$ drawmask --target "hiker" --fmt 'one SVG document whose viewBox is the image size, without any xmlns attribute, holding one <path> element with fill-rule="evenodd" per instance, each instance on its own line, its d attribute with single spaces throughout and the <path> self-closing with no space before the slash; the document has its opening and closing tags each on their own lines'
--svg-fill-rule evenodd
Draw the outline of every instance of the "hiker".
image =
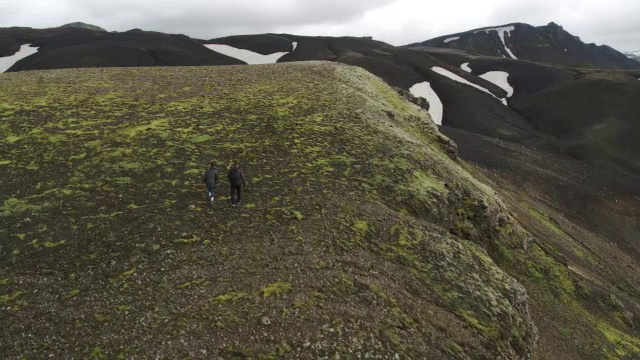
<svg viewBox="0 0 640 360">
<path fill-rule="evenodd" d="M 204 174 L 202 182 L 206 185 L 207 192 L 208 198 L 212 205 L 215 197 L 216 184 L 218 180 L 218 175 L 216 167 L 214 162 L 211 162 L 210 167 Z"/>
<path fill-rule="evenodd" d="M 231 205 L 236 206 L 240 204 L 241 198 L 241 189 L 246 185 L 243 173 L 238 160 L 236 160 L 231 166 L 228 174 L 228 178 L 230 185 L 230 189 Z"/>
</svg>

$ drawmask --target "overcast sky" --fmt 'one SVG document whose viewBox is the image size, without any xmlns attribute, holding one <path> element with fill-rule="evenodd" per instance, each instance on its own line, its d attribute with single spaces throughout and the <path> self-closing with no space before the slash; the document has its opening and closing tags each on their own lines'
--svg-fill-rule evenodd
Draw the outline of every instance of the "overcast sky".
<svg viewBox="0 0 640 360">
<path fill-rule="evenodd" d="M 523 22 L 538 26 L 554 21 L 584 41 L 610 45 L 621 51 L 640 51 L 640 0 L 481 0 L 324 0 L 135 0 L 0 0 L 0 27 L 17 26 L 52 27 L 71 22 L 80 21 L 98 25 L 110 31 L 122 31 L 134 28 L 184 34 L 194 37 L 208 39 L 235 34 L 274 33 L 290 33 L 303 35 L 356 36 L 370 36 L 394 45 L 402 45 L 475 28 L 515 22 Z"/>
</svg>

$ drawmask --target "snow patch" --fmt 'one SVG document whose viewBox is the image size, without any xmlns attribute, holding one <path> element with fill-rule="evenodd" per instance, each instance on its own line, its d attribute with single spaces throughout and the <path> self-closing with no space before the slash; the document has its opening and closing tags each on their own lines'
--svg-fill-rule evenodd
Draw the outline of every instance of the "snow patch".
<svg viewBox="0 0 640 360">
<path fill-rule="evenodd" d="M 216 44 L 205 44 L 206 47 L 212 50 L 221 54 L 229 56 L 237 59 L 243 61 L 248 64 L 271 64 L 275 63 L 281 57 L 289 53 L 290 52 L 279 52 L 271 54 L 265 55 L 260 54 L 255 52 L 243 49 L 240 49 L 226 45 Z"/>
<path fill-rule="evenodd" d="M 505 27 L 491 28 L 479 30 L 474 32 L 474 33 L 483 32 L 488 33 L 491 31 L 496 31 L 501 40 L 506 51 L 513 59 L 517 59 L 517 58 L 507 46 L 504 39 L 505 35 L 505 33 L 508 33 L 510 37 L 511 35 L 511 31 L 512 31 L 516 30 L 514 26 L 507 26 Z"/>
<path fill-rule="evenodd" d="M 299 43 L 295 42 L 292 42 L 292 52 L 295 51 L 296 47 L 297 49 L 297 44 Z"/>
<path fill-rule="evenodd" d="M 514 91 L 513 87 L 508 83 L 508 79 L 509 75 L 507 72 L 501 71 L 491 71 L 486 73 L 478 76 L 498 86 L 503 89 L 507 92 L 507 97 L 511 97 L 513 95 Z"/>
<path fill-rule="evenodd" d="M 37 47 L 31 47 L 27 44 L 28 45 L 22 45 L 17 53 L 11 56 L 0 57 L 0 73 L 4 72 L 10 68 L 18 61 L 24 58 L 33 54 L 37 53 L 38 49 Z"/>
<path fill-rule="evenodd" d="M 458 36 L 456 37 L 451 37 L 444 40 L 443 41 L 444 43 L 448 43 L 452 41 L 458 40 L 461 38 Z"/>
<path fill-rule="evenodd" d="M 442 125 L 443 109 L 443 105 L 440 99 L 431 86 L 430 83 L 425 81 L 420 83 L 414 84 L 409 90 L 411 94 L 417 97 L 421 97 L 427 100 L 430 106 L 428 111 L 433 121 L 438 125 Z"/>
<path fill-rule="evenodd" d="M 505 105 L 507 105 L 506 99 L 501 99 L 497 97 L 487 89 L 480 86 L 476 84 L 472 83 L 457 75 L 443 68 L 439 67 L 433 67 L 430 69 L 439 74 L 447 77 L 453 80 L 473 87 L 487 93 L 493 97 L 501 101 Z"/>
<path fill-rule="evenodd" d="M 472 70 L 469 66 L 469 62 L 465 62 L 467 63 L 464 63 L 460 65 L 461 69 L 469 73 L 473 72 L 472 71 Z"/>
</svg>

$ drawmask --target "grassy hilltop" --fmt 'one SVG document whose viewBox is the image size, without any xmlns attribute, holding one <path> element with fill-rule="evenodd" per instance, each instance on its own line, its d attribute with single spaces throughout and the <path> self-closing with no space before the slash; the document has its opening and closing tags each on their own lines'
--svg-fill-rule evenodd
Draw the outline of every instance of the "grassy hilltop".
<svg viewBox="0 0 640 360">
<path fill-rule="evenodd" d="M 3 74 L 0 83 L 0 239 L 0 353 L 9 358 L 46 356 L 104 358 L 154 357 L 227 358 L 261 358 L 333 356 L 387 358 L 528 358 L 534 351 L 537 332 L 529 311 L 529 297 L 517 279 L 537 278 L 529 284 L 544 301 L 567 303 L 577 318 L 589 313 L 577 303 L 575 286 L 565 267 L 553 258 L 509 214 L 494 192 L 467 173 L 454 158 L 454 146 L 438 132 L 426 113 L 405 100 L 383 82 L 362 69 L 332 63 L 312 62 L 257 66 L 59 70 Z M 249 182 L 240 209 L 228 206 L 228 185 L 223 174 L 214 208 L 206 204 L 200 176 L 212 159 L 222 167 L 239 158 Z M 637 354 L 640 341 L 592 314 L 576 321 L 593 325 L 585 333 L 595 352 L 615 358 Z"/>
</svg>

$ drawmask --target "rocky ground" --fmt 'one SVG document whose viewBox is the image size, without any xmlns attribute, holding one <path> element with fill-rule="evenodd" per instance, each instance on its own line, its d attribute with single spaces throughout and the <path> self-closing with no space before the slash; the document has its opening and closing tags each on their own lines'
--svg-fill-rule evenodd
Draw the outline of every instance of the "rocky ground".
<svg viewBox="0 0 640 360">
<path fill-rule="evenodd" d="M 358 68 L 333 63 L 313 62 L 255 66 L 146 68 L 37 71 L 2 75 L 0 94 L 0 165 L 4 174 L 0 179 L 0 295 L 1 351 L 5 358 L 38 357 L 140 358 L 155 357 L 226 358 L 309 358 L 334 356 L 382 358 L 522 359 L 546 355 L 536 348 L 536 339 L 559 337 L 543 322 L 538 333 L 536 323 L 556 315 L 563 326 L 585 326 L 584 336 L 565 350 L 574 357 L 586 353 L 592 358 L 633 358 L 640 350 L 638 335 L 612 315 L 592 309 L 578 297 L 582 289 L 553 249 L 520 225 L 494 190 L 470 175 L 456 158 L 455 145 L 439 133 L 425 111 L 408 102 L 378 78 Z M 241 208 L 230 208 L 226 180 L 220 183 L 217 202 L 212 208 L 205 202 L 201 175 L 211 160 L 222 168 L 239 158 L 249 181 Z"/>
</svg>

